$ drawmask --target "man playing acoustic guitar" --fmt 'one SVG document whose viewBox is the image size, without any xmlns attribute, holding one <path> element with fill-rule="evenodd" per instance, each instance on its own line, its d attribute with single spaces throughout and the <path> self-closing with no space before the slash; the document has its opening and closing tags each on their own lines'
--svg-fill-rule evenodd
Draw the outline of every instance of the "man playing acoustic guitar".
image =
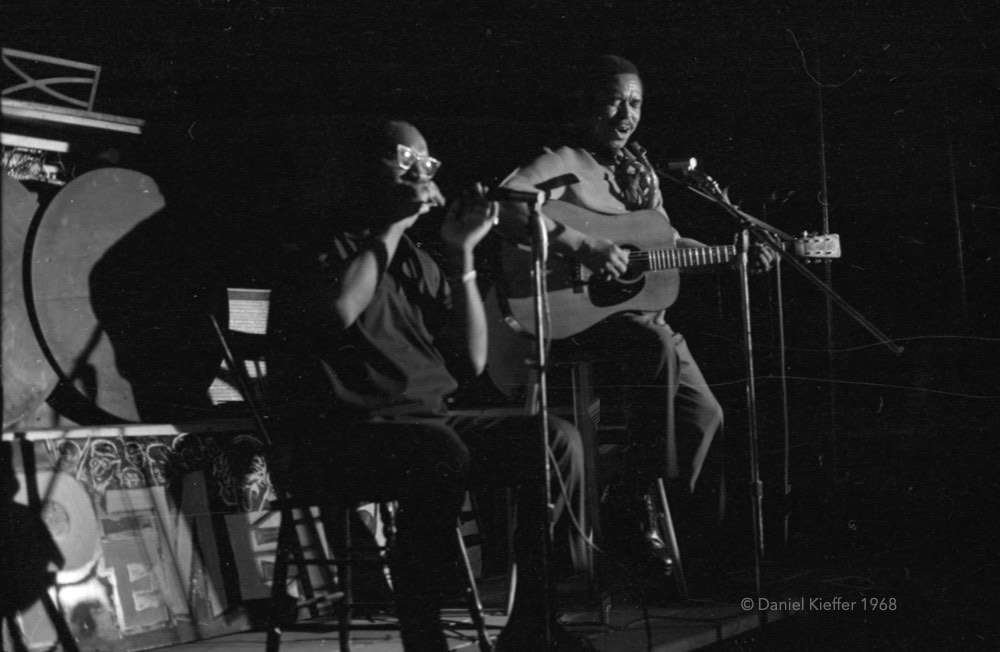
<svg viewBox="0 0 1000 652">
<path fill-rule="evenodd" d="M 622 483 L 611 488 L 615 510 L 628 516 L 625 549 L 638 577 L 665 576 L 668 562 L 653 529 L 649 487 L 658 478 L 663 478 L 683 495 L 693 494 L 712 441 L 723 422 L 722 410 L 681 335 L 673 331 L 662 315 L 667 302 L 642 309 L 614 313 L 569 338 L 554 331 L 553 358 L 557 360 L 561 351 L 582 349 L 602 358 L 613 357 L 618 363 L 601 378 L 601 385 L 623 385 L 628 405 L 630 441 Z M 547 200 L 559 200 L 542 209 L 553 255 L 581 263 L 589 274 L 617 279 L 629 272 L 630 252 L 598 234 L 602 229 L 573 228 L 588 223 L 597 226 L 635 211 L 653 212 L 677 250 L 705 247 L 702 243 L 679 235 L 669 224 L 656 174 L 640 146 L 628 142 L 638 126 L 642 112 L 643 86 L 635 66 L 619 56 L 603 55 L 583 66 L 576 79 L 577 115 L 575 140 L 556 149 L 547 149 L 532 162 L 514 171 L 502 183 L 501 188 L 534 193 L 552 179 L 569 179 L 569 183 L 551 191 Z M 526 205 L 503 201 L 498 232 L 515 240 L 525 231 Z M 774 252 L 756 247 L 751 268 L 769 270 Z M 584 209 L 589 218 L 570 223 L 559 219 L 567 204 Z M 548 293 L 555 294 L 551 278 Z M 708 263 L 724 261 L 705 258 Z M 562 202 L 563 210 L 554 210 Z"/>
</svg>

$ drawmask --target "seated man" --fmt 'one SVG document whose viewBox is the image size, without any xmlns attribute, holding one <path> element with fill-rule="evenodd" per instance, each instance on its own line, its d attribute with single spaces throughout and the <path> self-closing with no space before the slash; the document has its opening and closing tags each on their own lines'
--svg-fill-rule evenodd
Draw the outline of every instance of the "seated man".
<svg viewBox="0 0 1000 652">
<path fill-rule="evenodd" d="M 498 642 L 501 650 L 543 650 L 557 626 L 534 617 L 548 605 L 540 565 L 542 546 L 547 535 L 543 450 L 538 419 L 530 416 L 501 418 L 448 414 L 444 398 L 457 388 L 456 377 L 482 373 L 486 358 L 487 330 L 473 262 L 473 249 L 492 227 L 496 210 L 478 186 L 450 207 L 440 230 L 448 263 L 445 271 L 406 234 L 425 213 L 445 202 L 432 178 L 439 165 L 418 130 L 406 122 L 386 122 L 366 132 L 350 153 L 347 177 L 350 194 L 339 208 L 338 233 L 318 243 L 304 270 L 295 270 L 272 297 L 272 332 L 283 355 L 271 370 L 272 402 L 279 442 L 295 473 L 284 480 L 289 491 L 299 483 L 319 484 L 334 493 L 375 486 L 399 498 L 398 535 L 390 561 L 396 607 L 406 650 L 448 650 L 438 616 L 456 558 L 455 527 L 464 493 L 469 485 L 519 486 L 515 551 L 520 577 L 513 613 Z M 569 423 L 552 418 L 548 431 L 552 472 L 566 490 L 552 492 L 555 518 L 568 507 L 582 513 L 582 449 L 578 432 Z"/>
<path fill-rule="evenodd" d="M 585 352 L 618 360 L 620 364 L 603 368 L 602 386 L 625 386 L 631 440 L 622 481 L 609 494 L 629 521 L 623 532 L 632 559 L 643 577 L 662 576 L 663 546 L 654 530 L 648 488 L 657 477 L 668 479 L 668 487 L 679 499 L 694 494 L 713 441 L 723 422 L 723 411 L 682 336 L 666 323 L 663 312 L 622 311 L 553 344 L 553 355 Z M 639 124 L 643 106 L 643 85 L 636 66 L 619 56 L 605 55 L 588 59 L 568 74 L 576 99 L 572 134 L 511 173 L 501 184 L 505 189 L 534 193 L 562 179 L 569 181 L 554 188 L 548 197 L 582 209 L 590 217 L 575 224 L 587 224 L 601 234 L 617 217 L 644 209 L 663 218 L 655 221 L 669 234 L 676 248 L 703 247 L 703 243 L 680 235 L 669 222 L 656 172 L 641 146 L 629 141 Z M 617 279 L 629 271 L 629 252 L 616 244 L 637 235 L 621 231 L 617 241 L 545 217 L 552 252 L 577 261 L 609 279 Z M 498 229 L 509 239 L 520 238 L 527 215 L 524 204 L 502 203 Z M 768 270 L 774 253 L 758 246 L 753 257 L 754 270 Z"/>
</svg>

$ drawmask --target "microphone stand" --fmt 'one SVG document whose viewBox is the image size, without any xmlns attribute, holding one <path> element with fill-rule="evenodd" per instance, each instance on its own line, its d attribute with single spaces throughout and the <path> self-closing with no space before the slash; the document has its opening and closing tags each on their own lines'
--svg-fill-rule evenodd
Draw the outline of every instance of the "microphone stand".
<svg viewBox="0 0 1000 652">
<path fill-rule="evenodd" d="M 541 207 L 554 189 L 579 182 L 577 175 L 567 173 L 536 184 L 534 192 L 512 190 L 501 187 L 487 193 L 487 200 L 525 204 L 527 211 L 527 235 L 531 243 L 536 346 L 534 367 L 537 375 L 535 395 L 538 425 L 538 454 L 543 462 L 543 485 L 539 494 L 543 499 L 543 505 L 531 505 L 540 526 L 541 538 L 538 561 L 543 593 L 543 607 L 540 614 L 545 639 L 543 651 L 555 650 L 555 644 L 552 628 L 554 621 L 554 591 L 549 570 L 552 546 L 554 507 L 551 494 L 552 471 L 549 454 L 549 431 L 547 381 L 548 369 L 549 313 L 547 285 L 548 233 Z"/>
<path fill-rule="evenodd" d="M 550 627 L 553 617 L 552 609 L 553 589 L 549 572 L 549 562 L 551 554 L 552 514 L 554 510 L 551 494 L 551 466 L 549 458 L 548 398 L 547 393 L 548 353 L 548 296 L 546 282 L 546 272 L 548 253 L 548 233 L 540 209 L 543 193 L 539 193 L 538 199 L 533 203 L 529 203 L 529 222 L 532 233 L 533 267 L 535 300 L 536 344 L 538 388 L 538 414 L 539 428 L 538 433 L 539 453 L 544 461 L 543 486 L 544 507 L 541 521 L 545 526 L 542 535 L 540 566 L 544 591 L 544 605 L 543 614 L 545 630 L 545 650 L 551 650 L 554 644 Z"/>
<path fill-rule="evenodd" d="M 794 239 L 790 235 L 742 211 L 731 203 L 725 193 L 711 177 L 695 170 L 693 161 L 684 172 L 685 176 L 681 179 L 657 169 L 660 176 L 684 187 L 699 196 L 723 208 L 726 213 L 738 221 L 740 230 L 737 240 L 737 261 L 740 289 L 740 304 L 743 332 L 744 356 L 747 378 L 747 422 L 749 442 L 750 472 L 754 545 L 754 576 L 756 597 L 761 597 L 761 565 L 764 555 L 763 484 L 760 478 L 759 439 L 757 427 L 756 388 L 753 359 L 749 281 L 749 257 L 751 236 L 771 246 L 783 263 L 788 263 L 896 355 L 904 351 L 878 329 L 796 259 L 780 246 L 780 242 Z"/>
<path fill-rule="evenodd" d="M 728 214 L 737 219 L 742 228 L 749 228 L 757 238 L 770 245 L 774 245 L 774 250 L 785 263 L 789 264 L 818 289 L 846 312 L 875 338 L 895 355 L 901 354 L 904 349 L 894 343 L 872 323 L 850 305 L 822 280 L 817 277 L 803 264 L 779 246 L 780 241 L 794 240 L 792 236 L 743 211 L 731 203 L 715 181 L 709 176 L 694 170 L 693 166 L 688 168 L 685 179 L 680 179 L 669 173 L 657 170 L 661 177 L 683 186 L 693 193 L 722 207 Z"/>
<path fill-rule="evenodd" d="M 537 438 L 539 460 L 543 461 L 542 491 L 538 494 L 543 498 L 543 505 L 532 505 L 531 509 L 536 510 L 537 523 L 541 525 L 538 568 L 541 578 L 544 599 L 542 613 L 536 615 L 542 619 L 542 624 L 545 635 L 544 650 L 553 650 L 555 643 L 552 630 L 554 593 L 549 572 L 549 561 L 551 556 L 552 516 L 554 509 L 551 494 L 551 481 L 552 471 L 549 456 L 549 432 L 547 382 L 548 366 L 548 336 L 549 317 L 546 273 L 548 254 L 548 233 L 540 208 L 545 196 L 545 192 L 537 192 L 533 198 L 518 197 L 517 201 L 523 201 L 528 210 L 527 227 L 531 245 L 533 264 L 534 317 L 536 329 L 535 359 L 538 433 Z"/>
</svg>

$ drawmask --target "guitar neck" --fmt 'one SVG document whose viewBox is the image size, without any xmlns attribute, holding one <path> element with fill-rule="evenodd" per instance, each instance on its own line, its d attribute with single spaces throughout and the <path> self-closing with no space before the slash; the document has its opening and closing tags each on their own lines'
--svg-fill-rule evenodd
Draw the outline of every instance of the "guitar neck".
<svg viewBox="0 0 1000 652">
<path fill-rule="evenodd" d="M 629 255 L 630 264 L 643 271 L 652 271 L 693 267 L 706 266 L 731 262 L 738 254 L 736 245 L 718 245 L 712 246 L 664 249 L 644 251 L 632 251 Z M 787 251 L 794 246 L 794 243 L 781 243 L 781 249 Z"/>
<path fill-rule="evenodd" d="M 721 264 L 729 262 L 735 258 L 737 254 L 735 245 L 720 245 L 701 247 L 677 248 L 629 252 L 630 264 L 644 271 L 651 271 Z"/>
</svg>

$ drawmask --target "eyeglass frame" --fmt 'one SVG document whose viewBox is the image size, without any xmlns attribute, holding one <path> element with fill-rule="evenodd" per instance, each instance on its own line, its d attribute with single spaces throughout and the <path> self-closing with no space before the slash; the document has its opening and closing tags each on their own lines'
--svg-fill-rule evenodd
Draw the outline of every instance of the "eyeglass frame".
<svg viewBox="0 0 1000 652">
<path fill-rule="evenodd" d="M 396 149 L 396 164 L 402 170 L 409 170 L 418 165 L 418 169 L 428 180 L 434 177 L 442 164 L 440 160 L 433 157 L 427 154 L 422 155 L 417 152 L 411 147 L 401 144 L 397 144 Z M 405 158 L 412 158 L 413 162 L 408 165 L 405 164 Z M 429 163 L 430 169 L 427 168 Z"/>
</svg>

